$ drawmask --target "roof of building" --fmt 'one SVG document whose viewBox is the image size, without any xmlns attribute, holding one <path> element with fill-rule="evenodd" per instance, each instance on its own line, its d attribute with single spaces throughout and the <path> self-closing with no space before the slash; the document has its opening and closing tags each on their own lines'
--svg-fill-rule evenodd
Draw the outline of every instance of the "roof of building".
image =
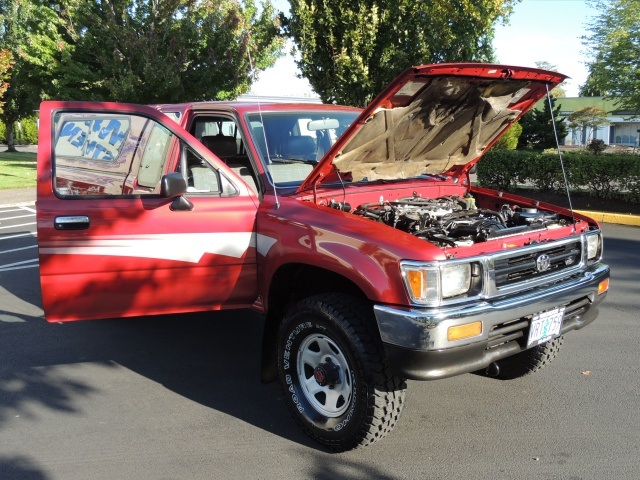
<svg viewBox="0 0 640 480">
<path fill-rule="evenodd" d="M 560 105 L 560 115 L 567 115 L 578 110 L 588 107 L 595 107 L 602 110 L 611 115 L 633 115 L 639 113 L 621 107 L 620 100 L 607 98 L 600 96 L 596 97 L 571 97 L 555 98 L 556 106 Z"/>
</svg>

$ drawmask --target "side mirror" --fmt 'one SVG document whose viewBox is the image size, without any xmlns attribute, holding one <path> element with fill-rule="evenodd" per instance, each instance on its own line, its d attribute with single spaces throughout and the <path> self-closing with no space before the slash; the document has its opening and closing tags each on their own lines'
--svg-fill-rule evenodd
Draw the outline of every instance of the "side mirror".
<svg viewBox="0 0 640 480">
<path fill-rule="evenodd" d="M 172 198 L 173 200 L 170 207 L 171 210 L 189 211 L 193 210 L 194 206 L 186 196 L 187 189 L 187 185 L 185 180 L 181 173 L 177 172 L 173 172 L 163 176 L 161 180 L 161 198 Z"/>
<path fill-rule="evenodd" d="M 182 196 L 186 194 L 187 190 L 187 185 L 185 180 L 181 173 L 175 172 L 164 175 L 161 180 L 161 197 L 166 198 L 174 198 Z"/>
</svg>

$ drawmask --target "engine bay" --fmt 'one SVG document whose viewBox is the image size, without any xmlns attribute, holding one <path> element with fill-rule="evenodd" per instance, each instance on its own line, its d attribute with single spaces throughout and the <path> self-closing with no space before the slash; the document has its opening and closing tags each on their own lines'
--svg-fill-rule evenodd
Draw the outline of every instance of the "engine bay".
<svg viewBox="0 0 640 480">
<path fill-rule="evenodd" d="M 469 194 L 464 197 L 456 196 L 448 196 L 432 199 L 415 195 L 388 201 L 381 198 L 380 202 L 363 204 L 357 207 L 352 213 L 398 229 L 430 242 L 440 247 L 463 247 L 490 240 L 546 229 L 560 228 L 570 223 L 555 213 L 532 207 L 527 207 L 506 203 L 502 205 L 499 211 L 477 207 L 475 198 Z"/>
</svg>

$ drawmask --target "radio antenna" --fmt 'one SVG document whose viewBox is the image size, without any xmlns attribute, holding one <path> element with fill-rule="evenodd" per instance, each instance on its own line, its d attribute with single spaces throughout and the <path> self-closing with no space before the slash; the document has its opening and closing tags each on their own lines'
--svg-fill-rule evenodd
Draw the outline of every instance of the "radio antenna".
<svg viewBox="0 0 640 480">
<path fill-rule="evenodd" d="M 268 171 L 272 181 L 273 186 L 275 203 L 276 209 L 280 209 L 280 204 L 277 191 L 276 182 L 273 173 L 272 166 L 272 162 L 270 156 L 268 143 L 266 133 L 265 123 L 264 123 L 259 95 L 256 95 L 256 99 L 260 120 L 262 127 L 262 133 L 266 152 L 265 153 L 267 161 Z M 255 81 L 257 74 L 255 71 L 254 66 L 250 52 L 249 46 L 247 43 L 247 51 L 250 67 Z"/>
<path fill-rule="evenodd" d="M 559 156 L 565 187 L 572 218 L 573 226 L 574 224 L 574 231 L 576 222 L 572 205 L 569 184 L 561 151 L 559 141 L 555 118 L 553 111 L 553 105 L 548 84 L 544 84 L 546 85 L 547 98 L 549 105 L 556 144 L 557 150 Z"/>
</svg>

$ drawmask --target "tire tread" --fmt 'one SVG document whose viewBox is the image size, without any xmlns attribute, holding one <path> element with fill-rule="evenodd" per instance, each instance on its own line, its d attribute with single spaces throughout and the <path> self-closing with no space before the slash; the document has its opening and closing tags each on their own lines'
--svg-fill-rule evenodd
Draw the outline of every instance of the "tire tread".
<svg viewBox="0 0 640 480">
<path fill-rule="evenodd" d="M 340 293 L 324 293 L 304 299 L 297 304 L 296 308 L 308 308 L 334 318 L 354 342 L 356 349 L 363 353 L 362 358 L 365 375 L 369 376 L 368 384 L 373 385 L 373 392 L 369 396 L 367 416 L 361 427 L 348 438 L 331 441 L 317 435 L 307 427 L 293 409 L 291 405 L 287 404 L 297 422 L 311 437 L 335 451 L 345 451 L 369 445 L 386 436 L 396 425 L 401 415 L 405 400 L 406 390 L 406 381 L 392 374 L 386 360 L 383 347 L 377 331 L 373 331 L 372 316 L 366 314 L 369 305 L 359 298 Z M 283 326 L 288 322 L 284 319 Z"/>
</svg>

